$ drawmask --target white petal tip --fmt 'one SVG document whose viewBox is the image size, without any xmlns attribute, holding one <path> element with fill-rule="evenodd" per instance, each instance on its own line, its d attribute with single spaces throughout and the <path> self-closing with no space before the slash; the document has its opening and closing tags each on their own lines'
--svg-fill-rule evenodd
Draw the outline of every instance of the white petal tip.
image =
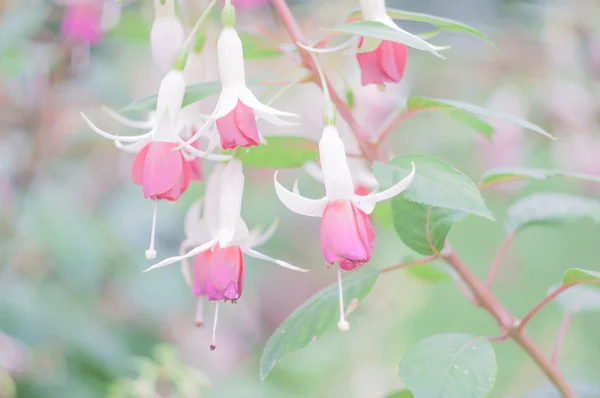
<svg viewBox="0 0 600 398">
<path fill-rule="evenodd" d="M 156 258 L 157 252 L 154 250 L 149 249 L 145 251 L 145 255 L 146 259 L 150 260 L 154 260 Z M 148 269 L 143 272 L 150 270 Z"/>
<path fill-rule="evenodd" d="M 342 332 L 347 332 L 350 330 L 350 326 L 348 322 L 345 320 L 340 320 L 337 325 L 338 330 Z"/>
</svg>

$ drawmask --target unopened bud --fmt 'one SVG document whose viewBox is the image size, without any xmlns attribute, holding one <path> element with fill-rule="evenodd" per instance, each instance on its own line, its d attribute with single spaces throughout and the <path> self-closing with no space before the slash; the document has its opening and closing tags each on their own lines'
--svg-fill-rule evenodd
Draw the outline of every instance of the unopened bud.
<svg viewBox="0 0 600 398">
<path fill-rule="evenodd" d="M 235 23 L 236 17 L 235 7 L 230 4 L 226 4 L 223 8 L 221 15 L 221 21 L 223 26 L 226 27 L 234 27 Z"/>
</svg>

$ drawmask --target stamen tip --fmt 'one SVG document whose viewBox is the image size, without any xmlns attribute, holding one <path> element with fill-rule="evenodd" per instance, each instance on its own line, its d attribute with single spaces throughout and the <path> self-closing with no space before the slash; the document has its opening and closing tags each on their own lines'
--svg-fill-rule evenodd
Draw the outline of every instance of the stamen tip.
<svg viewBox="0 0 600 398">
<path fill-rule="evenodd" d="M 210 347 L 210 351 L 214 351 L 216 348 L 217 347 L 216 344 L 211 344 Z"/>
<path fill-rule="evenodd" d="M 202 327 L 204 326 L 204 322 L 201 320 L 196 320 L 195 323 L 195 327 Z"/>
<path fill-rule="evenodd" d="M 151 260 L 155 259 L 157 254 L 157 252 L 156 251 L 152 249 L 149 249 L 145 251 L 145 255 L 146 259 Z"/>
<path fill-rule="evenodd" d="M 337 325 L 338 330 L 342 332 L 348 332 L 350 328 L 350 327 L 349 323 L 345 320 L 340 320 Z"/>
</svg>

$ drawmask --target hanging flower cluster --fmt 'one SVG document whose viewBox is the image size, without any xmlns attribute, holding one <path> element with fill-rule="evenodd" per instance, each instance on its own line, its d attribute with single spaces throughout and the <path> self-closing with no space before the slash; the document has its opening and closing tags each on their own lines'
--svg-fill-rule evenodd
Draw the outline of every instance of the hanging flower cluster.
<svg viewBox="0 0 600 398">
<path fill-rule="evenodd" d="M 205 12 L 186 40 L 175 10 L 174 0 L 154 0 L 155 18 L 151 35 L 152 54 L 156 65 L 166 73 L 159 86 L 155 109 L 147 121 L 135 121 L 105 107 L 107 114 L 125 127 L 144 130 L 142 135 L 130 136 L 109 133 L 99 128 L 82 114 L 84 120 L 94 132 L 113 141 L 118 149 L 135 154 L 132 169 L 132 181 L 142 187 L 144 197 L 155 202 L 150 245 L 146 253 L 147 260 L 156 258 L 154 242 L 158 201 L 176 202 L 186 191 L 193 180 L 202 180 L 204 172 L 200 160 L 207 159 L 216 162 L 207 178 L 204 197 L 189 208 L 185 221 L 185 240 L 181 243 L 178 256 L 167 258 L 149 267 L 148 271 L 181 262 L 181 271 L 192 292 L 198 299 L 196 325 L 203 324 L 203 299 L 216 302 L 211 350 L 216 347 L 215 335 L 220 301 L 235 302 L 241 297 L 244 285 L 245 256 L 268 261 L 288 269 L 302 272 L 306 270 L 253 250 L 272 236 L 277 226 L 276 222 L 263 233 L 258 230 L 250 232 L 241 216 L 245 179 L 242 165 L 243 149 L 266 143 L 259 131 L 257 120 L 262 119 L 279 126 L 292 126 L 297 119 L 295 114 L 278 110 L 260 102 L 247 86 L 242 42 L 235 28 L 235 7 L 228 1 L 223 8 L 221 17 L 223 28 L 217 40 L 217 57 L 222 88 L 215 110 L 209 115 L 200 115 L 197 106 L 184 106 L 186 83 L 190 84 L 189 71 L 200 58 L 205 35 L 195 31 L 214 3 Z M 344 317 L 341 270 L 352 271 L 370 260 L 374 249 L 375 231 L 369 216 L 378 202 L 396 196 L 411 183 L 415 170 L 399 183 L 384 191 L 376 192 L 377 184 L 369 170 L 357 164 L 351 168 L 346 157 L 346 149 L 335 126 L 336 111 L 327 94 L 324 110 L 324 128 L 319 142 L 320 164 L 307 163 L 304 168 L 325 186 L 325 196 L 318 200 L 302 197 L 295 186 L 292 192 L 280 185 L 274 173 L 274 188 L 281 202 L 292 211 L 303 215 L 321 218 L 320 237 L 322 255 L 329 266 L 337 264 L 340 305 L 339 329 L 345 331 L 350 327 Z M 405 46 L 382 42 L 375 51 L 357 54 L 363 73 L 363 84 L 396 82 L 401 79 L 406 59 Z M 362 1 L 366 18 L 381 19 L 386 10 L 382 1 Z M 193 53 L 189 54 L 187 49 L 193 37 L 197 38 Z M 234 154 L 213 153 L 219 150 L 232 149 Z M 200 137 L 208 142 L 205 149 L 200 148 Z"/>
</svg>

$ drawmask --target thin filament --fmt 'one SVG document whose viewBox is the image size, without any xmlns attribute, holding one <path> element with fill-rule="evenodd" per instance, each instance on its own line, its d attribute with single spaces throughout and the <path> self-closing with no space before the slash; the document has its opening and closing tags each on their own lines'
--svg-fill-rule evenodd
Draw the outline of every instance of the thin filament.
<svg viewBox="0 0 600 398">
<path fill-rule="evenodd" d="M 341 271 L 341 267 L 338 266 L 337 275 L 338 285 L 339 301 L 340 319 L 337 325 L 337 327 L 340 331 L 345 332 L 349 330 L 350 326 L 348 322 L 346 321 L 344 313 L 344 308 L 343 289 Z"/>
<path fill-rule="evenodd" d="M 213 326 L 212 337 L 212 343 L 210 346 L 210 350 L 213 351 L 216 349 L 216 330 L 218 318 L 219 302 L 220 301 L 217 301 L 215 306 L 215 310 Z"/>
<path fill-rule="evenodd" d="M 156 226 L 157 212 L 158 200 L 154 199 L 154 206 L 152 224 L 150 242 L 149 248 L 147 249 L 145 253 L 146 259 L 151 260 L 156 258 L 156 252 L 154 248 L 155 244 L 155 236 Z"/>
</svg>

